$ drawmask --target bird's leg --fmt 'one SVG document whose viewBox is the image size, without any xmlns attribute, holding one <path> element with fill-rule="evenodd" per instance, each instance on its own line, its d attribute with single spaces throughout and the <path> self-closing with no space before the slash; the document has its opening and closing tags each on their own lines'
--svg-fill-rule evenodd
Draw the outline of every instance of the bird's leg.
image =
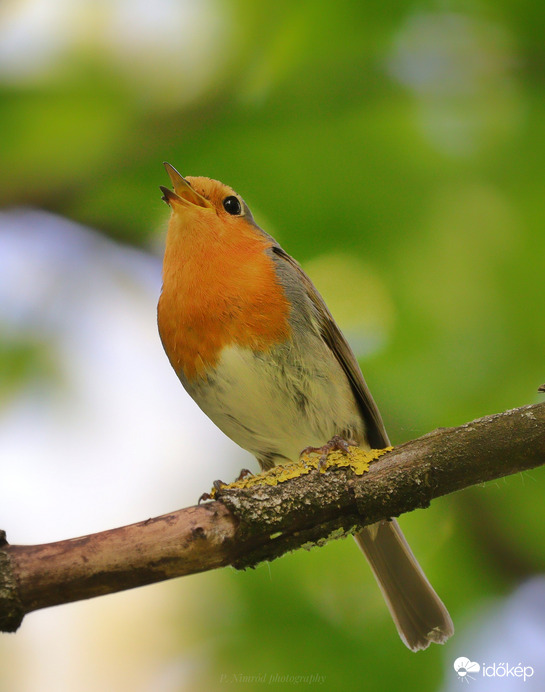
<svg viewBox="0 0 545 692">
<path fill-rule="evenodd" d="M 310 446 L 303 449 L 299 456 L 306 454 L 315 453 L 320 453 L 320 458 L 318 463 L 319 469 L 322 469 L 327 459 L 328 454 L 332 451 L 341 451 L 347 454 L 349 453 L 349 446 L 354 446 L 358 443 L 351 439 L 347 440 L 340 435 L 334 435 L 328 442 L 320 447 L 314 447 Z"/>
<path fill-rule="evenodd" d="M 237 477 L 234 482 L 242 481 L 249 476 L 255 475 L 248 469 L 242 469 Z M 221 490 L 223 486 L 227 485 L 226 483 L 220 480 L 213 481 L 213 486 L 217 494 Z M 203 501 L 211 500 L 214 499 L 210 493 L 206 492 L 199 497 L 198 504 L 199 504 Z"/>
<path fill-rule="evenodd" d="M 219 493 L 224 486 L 228 484 L 220 480 L 216 480 L 213 482 L 213 486 L 216 492 L 216 494 Z M 198 505 L 203 501 L 209 500 L 213 500 L 215 498 L 209 493 L 205 492 L 200 496 L 198 500 Z"/>
<path fill-rule="evenodd" d="M 235 480 L 235 482 L 244 480 L 246 478 L 255 475 L 249 469 L 243 468 L 240 472 L 238 476 Z"/>
</svg>

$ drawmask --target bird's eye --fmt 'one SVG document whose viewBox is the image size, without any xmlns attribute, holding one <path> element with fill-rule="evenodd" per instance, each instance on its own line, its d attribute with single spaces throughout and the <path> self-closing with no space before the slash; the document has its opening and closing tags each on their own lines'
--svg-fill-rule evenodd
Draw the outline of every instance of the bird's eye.
<svg viewBox="0 0 545 692">
<path fill-rule="evenodd" d="M 242 208 L 239 199 L 235 196 L 227 196 L 223 201 L 223 206 L 226 212 L 232 215 L 237 215 L 241 214 Z"/>
</svg>

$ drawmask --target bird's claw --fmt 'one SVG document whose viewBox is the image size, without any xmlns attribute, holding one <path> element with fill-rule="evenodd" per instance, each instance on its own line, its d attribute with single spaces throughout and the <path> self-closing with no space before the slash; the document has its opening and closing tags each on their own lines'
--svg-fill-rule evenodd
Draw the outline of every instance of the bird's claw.
<svg viewBox="0 0 545 692">
<path fill-rule="evenodd" d="M 215 480 L 213 483 L 213 489 L 211 493 L 206 492 L 201 495 L 198 500 L 198 504 L 201 504 L 201 502 L 216 499 L 222 488 L 226 486 L 226 483 L 220 480 Z M 239 474 L 235 481 L 235 482 L 243 480 L 249 476 L 255 475 L 248 469 L 242 469 Z"/>
<path fill-rule="evenodd" d="M 227 485 L 226 483 L 220 480 L 215 480 L 213 483 L 213 489 L 212 493 L 205 492 L 199 497 L 198 504 L 199 504 L 203 501 L 212 500 L 216 499 L 218 494 L 221 490 L 221 489 Z"/>
<path fill-rule="evenodd" d="M 340 451 L 349 454 L 349 446 L 355 446 L 356 442 L 350 439 L 348 440 L 339 435 L 335 435 L 325 444 L 320 447 L 315 447 L 309 446 L 302 450 L 301 455 L 315 453 L 320 453 L 320 457 L 318 461 L 318 470 L 323 470 L 329 453 L 332 451 Z"/>
<path fill-rule="evenodd" d="M 249 469 L 243 468 L 240 472 L 238 476 L 235 480 L 235 482 L 241 481 L 250 476 L 254 475 Z"/>
</svg>

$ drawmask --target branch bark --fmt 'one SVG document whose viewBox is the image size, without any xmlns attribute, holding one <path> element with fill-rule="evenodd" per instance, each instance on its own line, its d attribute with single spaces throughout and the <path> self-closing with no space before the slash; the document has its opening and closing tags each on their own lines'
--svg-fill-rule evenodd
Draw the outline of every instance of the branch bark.
<svg viewBox="0 0 545 692">
<path fill-rule="evenodd" d="M 545 402 L 479 419 L 456 428 L 442 428 L 397 447 L 374 462 L 366 473 L 357 476 L 350 468 L 337 467 L 324 473 L 315 471 L 276 485 L 256 485 L 246 488 L 222 488 L 218 500 L 131 525 L 87 536 L 41 545 L 9 545 L 0 532 L 0 630 L 8 632 L 16 631 L 26 613 L 42 608 L 93 597 L 175 577 L 230 565 L 239 568 L 251 567 L 264 560 L 272 560 L 289 551 L 323 544 L 329 539 L 344 536 L 376 521 L 428 506 L 432 499 L 472 485 L 536 467 L 545 463 L 545 406 Z"/>
</svg>

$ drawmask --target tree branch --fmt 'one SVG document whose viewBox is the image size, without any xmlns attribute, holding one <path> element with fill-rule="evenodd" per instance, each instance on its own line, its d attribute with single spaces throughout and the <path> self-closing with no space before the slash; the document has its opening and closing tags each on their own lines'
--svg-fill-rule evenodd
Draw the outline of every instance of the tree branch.
<svg viewBox="0 0 545 692">
<path fill-rule="evenodd" d="M 545 406 L 544 402 L 480 419 L 456 428 L 443 428 L 401 445 L 373 462 L 366 473 L 358 476 L 351 468 L 334 465 L 324 473 L 299 469 L 300 475 L 288 481 L 270 485 L 270 477 L 244 488 L 224 487 L 215 501 L 131 525 L 83 537 L 42 545 L 9 545 L 0 533 L 0 630 L 16 631 L 26 613 L 45 607 L 89 598 L 175 577 L 230 565 L 239 568 L 254 566 L 262 560 L 272 560 L 289 551 L 318 544 L 353 532 L 378 520 L 427 506 L 432 499 L 472 485 L 545 464 Z"/>
</svg>

